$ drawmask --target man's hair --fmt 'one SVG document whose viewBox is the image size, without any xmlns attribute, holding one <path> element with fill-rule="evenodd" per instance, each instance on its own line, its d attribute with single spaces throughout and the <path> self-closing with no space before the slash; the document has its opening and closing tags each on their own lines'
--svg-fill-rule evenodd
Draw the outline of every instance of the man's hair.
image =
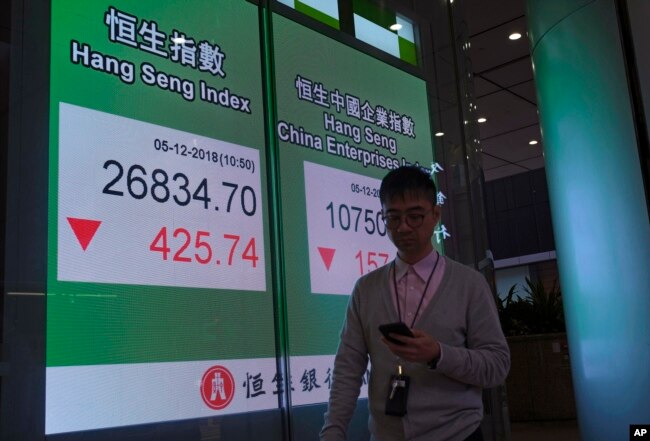
<svg viewBox="0 0 650 441">
<path fill-rule="evenodd" d="M 380 201 L 383 206 L 387 201 L 396 197 L 405 198 L 406 194 L 417 195 L 422 195 L 436 206 L 437 198 L 437 192 L 436 187 L 430 175 L 420 167 L 414 166 L 403 166 L 389 172 L 382 180 L 379 192 Z"/>
</svg>

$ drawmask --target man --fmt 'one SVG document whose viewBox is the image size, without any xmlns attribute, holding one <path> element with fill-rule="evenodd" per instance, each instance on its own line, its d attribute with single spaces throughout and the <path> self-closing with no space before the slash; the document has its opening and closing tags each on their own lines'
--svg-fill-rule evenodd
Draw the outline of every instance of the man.
<svg viewBox="0 0 650 441">
<path fill-rule="evenodd" d="M 432 246 L 432 233 L 441 216 L 440 207 L 436 205 L 436 188 L 429 175 L 417 167 L 402 167 L 387 173 L 380 186 L 380 200 L 389 238 L 399 250 L 394 261 L 360 278 L 355 285 L 349 304 L 334 365 L 333 381 L 325 423 L 320 435 L 321 441 L 346 441 L 347 427 L 354 411 L 363 377 L 370 358 L 371 371 L 368 391 L 371 439 L 375 441 L 449 441 L 482 440 L 480 425 L 483 416 L 482 389 L 504 383 L 510 365 L 509 350 L 501 329 L 492 294 L 485 280 L 480 273 L 438 254 Z M 411 329 L 412 337 L 390 334 L 398 343 L 392 343 L 381 335 L 379 325 L 402 321 Z"/>
</svg>

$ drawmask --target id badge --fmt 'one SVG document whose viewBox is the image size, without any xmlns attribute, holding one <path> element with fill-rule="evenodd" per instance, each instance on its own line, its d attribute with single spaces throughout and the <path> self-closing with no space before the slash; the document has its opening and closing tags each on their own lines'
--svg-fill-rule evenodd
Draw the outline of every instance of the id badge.
<svg viewBox="0 0 650 441">
<path fill-rule="evenodd" d="M 392 375 L 390 379 L 389 387 L 385 410 L 385 415 L 397 416 L 401 417 L 407 414 L 407 402 L 410 377 L 405 375 Z"/>
</svg>

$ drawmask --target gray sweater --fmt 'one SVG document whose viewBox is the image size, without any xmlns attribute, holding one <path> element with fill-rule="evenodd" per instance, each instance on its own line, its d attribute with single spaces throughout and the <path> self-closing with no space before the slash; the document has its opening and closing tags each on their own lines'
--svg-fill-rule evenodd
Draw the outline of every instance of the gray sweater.
<svg viewBox="0 0 650 441">
<path fill-rule="evenodd" d="M 415 327 L 429 334 L 440 342 L 443 356 L 434 371 L 426 365 L 401 361 L 405 374 L 410 376 L 407 416 L 399 417 L 385 415 L 385 404 L 389 391 L 389 377 L 397 371 L 397 359 L 381 341 L 380 324 L 398 321 L 389 286 L 390 265 L 385 265 L 358 280 L 351 296 L 334 365 L 333 380 L 328 409 L 320 436 L 321 441 L 345 441 L 348 424 L 354 411 L 369 357 L 371 369 L 368 393 L 370 414 L 369 427 L 373 439 L 377 441 L 462 441 L 480 425 L 483 413 L 481 388 L 493 387 L 504 382 L 510 366 L 509 350 L 500 326 L 493 296 L 483 276 L 474 270 L 446 258 L 445 273 L 436 294 L 422 314 Z"/>
</svg>

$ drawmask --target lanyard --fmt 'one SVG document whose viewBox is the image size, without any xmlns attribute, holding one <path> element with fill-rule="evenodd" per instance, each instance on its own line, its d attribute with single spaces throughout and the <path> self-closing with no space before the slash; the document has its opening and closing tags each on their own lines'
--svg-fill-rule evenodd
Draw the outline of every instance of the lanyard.
<svg viewBox="0 0 650 441">
<path fill-rule="evenodd" d="M 416 320 L 422 305 L 425 296 L 429 285 L 433 275 L 436 269 L 441 255 L 437 252 L 437 258 L 433 268 L 428 278 L 424 289 L 422 293 L 420 301 L 411 324 L 409 327 L 412 328 Z M 393 280 L 394 289 L 395 293 L 398 316 L 399 320 L 402 321 L 401 315 L 400 304 L 397 287 L 396 276 L 396 270 L 395 259 L 392 264 Z M 408 293 L 407 291 L 405 294 L 405 298 Z"/>
</svg>

